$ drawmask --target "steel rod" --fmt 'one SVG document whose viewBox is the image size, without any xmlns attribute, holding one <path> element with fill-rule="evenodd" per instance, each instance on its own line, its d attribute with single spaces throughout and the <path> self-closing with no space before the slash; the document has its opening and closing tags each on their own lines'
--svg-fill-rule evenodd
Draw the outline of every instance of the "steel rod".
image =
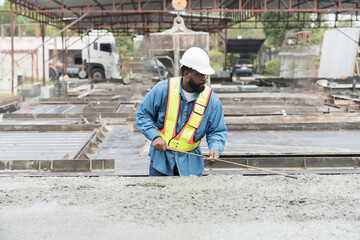
<svg viewBox="0 0 360 240">
<path fill-rule="evenodd" d="M 280 172 L 266 169 L 262 168 L 260 168 L 248 165 L 237 163 L 225 160 L 218 158 L 213 160 L 217 161 L 222 162 L 230 164 L 237 165 L 242 167 L 255 169 L 257 170 L 264 171 L 291 178 L 296 179 L 297 179 L 297 177 L 292 175 L 287 174 Z M 208 158 L 205 156 L 193 153 L 180 150 L 175 149 L 168 147 L 167 146 L 167 150 L 183 153 L 199 157 L 204 158 Z"/>
</svg>

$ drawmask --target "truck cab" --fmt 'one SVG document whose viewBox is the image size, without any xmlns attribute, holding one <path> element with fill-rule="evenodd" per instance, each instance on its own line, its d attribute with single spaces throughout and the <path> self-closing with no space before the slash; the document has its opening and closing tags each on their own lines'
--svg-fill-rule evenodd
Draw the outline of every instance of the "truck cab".
<svg viewBox="0 0 360 240">
<path fill-rule="evenodd" d="M 85 66 L 84 70 L 80 71 L 79 76 L 80 78 L 84 78 L 87 76 L 94 80 L 115 79 L 121 79 L 120 70 L 119 59 L 119 55 L 116 50 L 115 45 L 115 39 L 112 33 L 105 30 L 91 30 L 88 35 L 83 36 L 82 40 L 84 48 L 82 50 L 82 59 Z"/>
</svg>

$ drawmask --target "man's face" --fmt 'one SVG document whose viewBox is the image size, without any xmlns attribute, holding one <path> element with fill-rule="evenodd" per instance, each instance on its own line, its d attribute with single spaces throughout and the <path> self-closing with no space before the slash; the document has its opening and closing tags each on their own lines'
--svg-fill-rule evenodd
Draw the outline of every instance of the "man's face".
<svg viewBox="0 0 360 240">
<path fill-rule="evenodd" d="M 188 83 L 189 87 L 193 90 L 193 92 L 201 93 L 205 88 L 206 79 L 206 75 L 200 73 L 194 70 L 191 70 L 190 73 L 190 75 Z"/>
</svg>

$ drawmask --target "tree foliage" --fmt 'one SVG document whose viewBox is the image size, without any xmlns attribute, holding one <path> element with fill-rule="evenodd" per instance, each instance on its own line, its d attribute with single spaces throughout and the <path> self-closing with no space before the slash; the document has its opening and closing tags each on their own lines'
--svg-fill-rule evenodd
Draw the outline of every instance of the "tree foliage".
<svg viewBox="0 0 360 240">
<path fill-rule="evenodd" d="M 262 13 L 261 18 L 264 22 L 263 21 L 264 28 L 264 32 L 267 38 L 267 43 L 271 46 L 276 47 L 280 47 L 285 37 L 287 32 L 291 29 L 295 29 L 297 31 L 301 31 L 305 27 L 310 27 L 309 22 L 310 21 L 306 21 L 305 24 L 301 21 L 307 20 L 311 20 L 309 15 L 305 15 L 305 19 L 303 19 L 304 16 L 297 13 L 273 12 L 267 12 L 263 14 Z"/>
<path fill-rule="evenodd" d="M 35 36 L 36 34 L 36 28 L 33 26 L 22 26 L 21 30 L 22 36 Z M 38 23 L 36 21 L 25 17 L 14 14 L 14 18 L 15 24 L 16 24 Z M 1 12 L 0 17 L 0 25 L 5 24 L 5 25 L 9 25 L 11 22 L 11 16 L 10 11 L 6 12 Z M 0 10 L 10 10 L 10 4 L 8 0 L 5 0 L 3 5 L 1 7 L 0 5 Z M 52 27 L 50 26 L 46 26 L 46 35 L 51 37 L 52 33 Z M 6 26 L 4 28 L 5 32 L 5 36 L 10 36 L 11 34 L 10 30 L 10 26 Z M 20 29 L 16 28 L 15 27 L 15 31 L 14 36 L 19 36 L 18 30 Z"/>
<path fill-rule="evenodd" d="M 265 38 L 264 32 L 263 32 L 261 23 L 257 23 L 257 29 L 255 26 L 254 22 L 245 22 L 239 23 L 233 26 L 227 30 L 227 39 L 235 39 L 240 37 L 244 39 L 248 39 Z M 211 61 L 214 66 L 215 71 L 222 70 L 224 65 L 224 58 L 223 54 L 224 42 L 220 37 L 216 37 L 215 35 L 210 35 L 210 57 Z M 241 58 L 249 58 L 255 61 L 257 56 L 256 53 L 249 54 L 231 53 L 227 53 L 226 64 L 226 69 L 229 69 L 235 63 L 236 59 Z M 225 34 L 223 31 L 222 33 L 223 37 Z M 254 18 L 249 20 L 255 20 Z"/>
<path fill-rule="evenodd" d="M 281 61 L 279 60 L 270 60 L 265 63 L 265 69 L 263 69 L 263 74 L 265 74 L 273 76 L 279 76 L 280 72 L 281 65 Z"/>
<path fill-rule="evenodd" d="M 122 61 L 129 57 L 134 56 L 138 57 L 137 56 L 136 51 L 134 48 L 134 43 L 132 37 L 133 36 L 117 36 L 116 39 L 117 47 L 116 47 L 119 54 L 120 61 Z"/>
</svg>

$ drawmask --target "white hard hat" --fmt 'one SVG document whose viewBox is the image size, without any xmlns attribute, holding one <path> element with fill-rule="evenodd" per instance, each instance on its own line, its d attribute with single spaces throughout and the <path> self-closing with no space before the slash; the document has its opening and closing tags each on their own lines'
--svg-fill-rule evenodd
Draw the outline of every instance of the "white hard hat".
<svg viewBox="0 0 360 240">
<path fill-rule="evenodd" d="M 187 67 L 191 68 L 197 71 L 202 74 L 206 75 L 213 74 L 215 73 L 214 69 L 210 66 L 210 62 L 209 58 L 207 54 L 203 49 L 196 47 L 192 47 L 185 51 L 185 52 L 179 62 L 183 65 Z"/>
</svg>

